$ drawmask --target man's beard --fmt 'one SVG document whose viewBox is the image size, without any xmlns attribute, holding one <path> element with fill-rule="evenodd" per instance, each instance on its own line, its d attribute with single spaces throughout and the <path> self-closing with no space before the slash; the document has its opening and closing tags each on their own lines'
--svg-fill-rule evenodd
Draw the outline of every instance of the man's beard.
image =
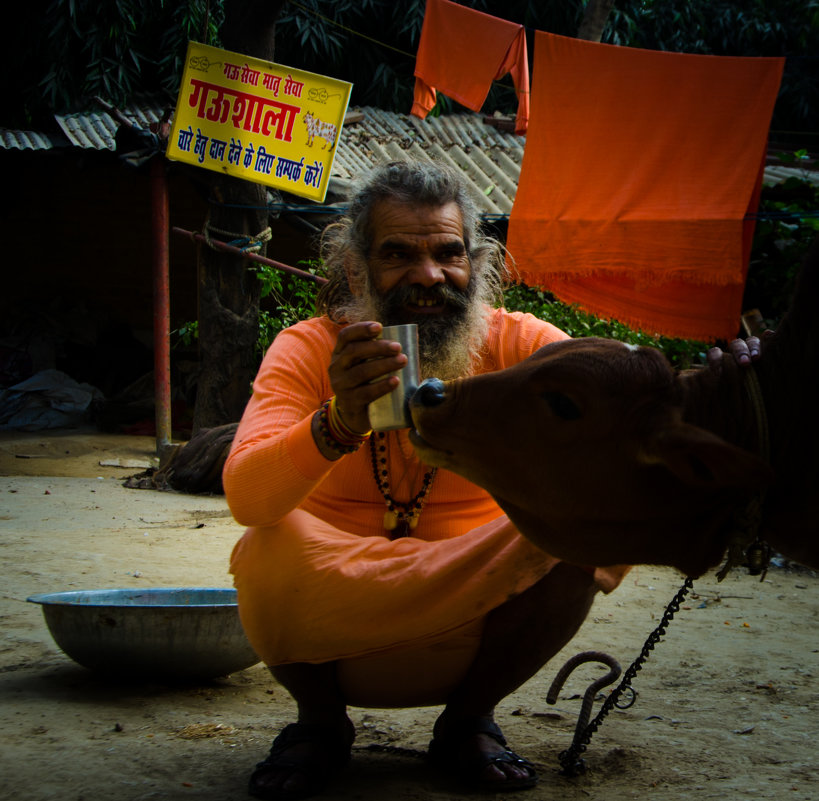
<svg viewBox="0 0 819 801">
<path fill-rule="evenodd" d="M 481 297 L 482 281 L 473 275 L 465 291 L 443 284 L 437 284 L 427 289 L 418 285 L 400 286 L 380 296 L 368 279 L 363 292 L 345 310 L 345 317 L 349 322 L 376 320 L 386 326 L 413 323 L 418 325 L 420 375 L 422 379 L 434 377 L 446 380 L 471 374 L 473 367 L 473 359 L 483 347 L 487 330 L 486 309 Z M 407 305 L 422 299 L 445 307 L 440 314 L 414 314 L 408 310 Z"/>
</svg>

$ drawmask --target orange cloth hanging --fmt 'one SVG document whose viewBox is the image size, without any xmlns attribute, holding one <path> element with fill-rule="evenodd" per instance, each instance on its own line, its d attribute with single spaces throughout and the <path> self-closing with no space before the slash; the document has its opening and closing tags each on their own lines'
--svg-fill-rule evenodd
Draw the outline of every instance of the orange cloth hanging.
<svg viewBox="0 0 819 801">
<path fill-rule="evenodd" d="M 754 224 L 749 215 L 757 210 L 769 126 L 785 59 L 702 56 L 618 47 L 536 32 L 531 124 L 506 243 L 525 283 L 546 288 L 562 300 L 653 333 L 707 340 L 736 337 Z"/>
<path fill-rule="evenodd" d="M 472 111 L 480 111 L 493 81 L 510 72 L 519 97 L 515 132 L 521 135 L 527 131 L 529 113 L 529 73 L 526 38 L 523 26 L 444 0 L 428 0 L 416 59 L 414 101 L 410 113 L 424 119 L 436 104 L 436 88 Z"/>
</svg>

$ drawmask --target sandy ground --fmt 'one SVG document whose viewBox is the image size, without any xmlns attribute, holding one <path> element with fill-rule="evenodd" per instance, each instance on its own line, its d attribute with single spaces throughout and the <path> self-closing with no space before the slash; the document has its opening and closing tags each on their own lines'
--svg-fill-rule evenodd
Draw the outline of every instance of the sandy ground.
<svg viewBox="0 0 819 801">
<path fill-rule="evenodd" d="M 0 558 L 2 565 L 0 684 L 0 799 L 83 801 L 197 798 L 201 801 L 244 799 L 247 774 L 293 711 L 288 697 L 260 664 L 222 679 L 187 685 L 142 683 L 96 674 L 72 662 L 54 645 L 39 607 L 25 601 L 30 594 L 62 590 L 124 587 L 229 586 L 228 555 L 241 530 L 230 518 L 224 499 L 124 488 L 121 482 L 154 454 L 153 439 L 61 430 L 44 434 L 0 434 Z M 586 624 L 568 648 L 499 708 L 498 719 L 513 747 L 538 765 L 542 779 L 536 790 L 493 797 L 544 800 L 657 798 L 672 801 L 716 799 L 819 799 L 819 636 L 819 581 L 812 571 L 773 568 L 763 582 L 738 572 L 719 584 L 711 575 L 700 580 L 634 682 L 639 697 L 630 709 L 612 711 L 588 747 L 586 773 L 573 779 L 559 775 L 558 754 L 571 743 L 582 693 L 600 670 L 588 665 L 572 675 L 554 707 L 544 700 L 556 670 L 573 654 L 588 649 L 605 650 L 627 667 L 636 656 L 682 581 L 672 570 L 641 567 L 612 595 L 599 598 Z M 462 797 L 457 788 L 428 768 L 422 758 L 438 708 L 400 710 L 351 710 L 359 732 L 352 764 L 324 799 L 440 801 Z"/>
</svg>

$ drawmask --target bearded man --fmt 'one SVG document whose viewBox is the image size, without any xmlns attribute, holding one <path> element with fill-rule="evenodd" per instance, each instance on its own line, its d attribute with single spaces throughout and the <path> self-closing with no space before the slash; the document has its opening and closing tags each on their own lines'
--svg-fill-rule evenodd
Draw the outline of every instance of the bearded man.
<svg viewBox="0 0 819 801">
<path fill-rule="evenodd" d="M 511 751 L 493 717 L 496 705 L 538 671 L 578 631 L 598 590 L 612 591 L 626 569 L 564 564 L 525 541 L 486 492 L 453 473 L 428 468 L 416 457 L 405 430 L 371 433 L 367 405 L 398 385 L 394 373 L 407 363 L 398 343 L 378 338 L 383 325 L 417 323 L 422 376 L 445 379 L 506 368 L 566 334 L 545 321 L 496 307 L 505 270 L 501 247 L 481 232 L 478 211 L 459 175 L 432 163 L 392 163 L 376 169 L 353 196 L 347 214 L 324 233 L 321 251 L 330 279 L 317 298 L 319 315 L 281 332 L 266 355 L 222 475 L 226 496 L 236 521 L 248 527 L 231 558 L 240 615 L 251 644 L 296 702 L 299 718 L 280 732 L 267 758 L 253 771 L 248 789 L 256 798 L 295 799 L 317 794 L 350 757 L 354 731 L 347 707 L 388 708 L 443 705 L 428 751 L 435 764 L 458 775 L 470 788 L 498 792 L 531 787 L 538 781 L 534 765 Z"/>
</svg>

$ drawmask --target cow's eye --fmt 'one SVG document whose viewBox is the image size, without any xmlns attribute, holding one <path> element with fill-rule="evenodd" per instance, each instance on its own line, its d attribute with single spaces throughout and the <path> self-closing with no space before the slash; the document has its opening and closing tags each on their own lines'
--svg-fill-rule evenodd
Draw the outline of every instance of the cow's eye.
<svg viewBox="0 0 819 801">
<path fill-rule="evenodd" d="M 549 405 L 554 414 L 564 420 L 575 420 L 581 418 L 581 412 L 578 406 L 565 394 L 558 392 L 546 392 L 541 395 Z"/>
</svg>

